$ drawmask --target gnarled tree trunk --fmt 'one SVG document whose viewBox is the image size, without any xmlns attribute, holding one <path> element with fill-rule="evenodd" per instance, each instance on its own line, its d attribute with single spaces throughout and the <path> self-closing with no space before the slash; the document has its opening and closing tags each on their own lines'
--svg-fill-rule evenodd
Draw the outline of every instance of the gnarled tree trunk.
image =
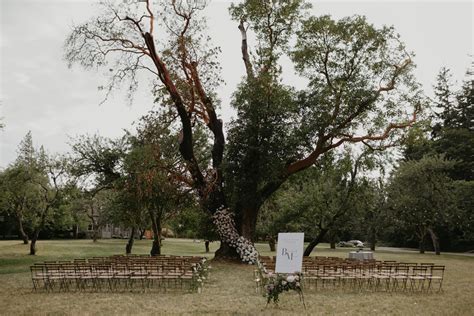
<svg viewBox="0 0 474 316">
<path fill-rule="evenodd" d="M 251 207 L 247 208 L 243 208 L 241 218 L 239 222 L 240 224 L 240 231 L 242 236 L 252 241 L 256 240 L 255 239 L 256 231 L 256 225 L 257 219 L 258 209 L 254 207 Z"/>
<path fill-rule="evenodd" d="M 274 236 L 273 235 L 269 235 L 271 236 L 268 236 L 268 241 L 270 249 L 270 251 L 274 252 L 275 250 L 276 252 L 276 241 Z"/>
<path fill-rule="evenodd" d="M 317 236 L 317 237 L 312 240 L 308 245 L 305 250 L 303 255 L 306 256 L 310 256 L 310 255 L 313 250 L 323 239 L 327 233 L 328 231 L 328 229 L 321 229 L 321 230 Z"/>
<path fill-rule="evenodd" d="M 132 227 L 131 233 L 126 246 L 126 254 L 131 254 L 133 245 L 134 243 L 135 232 L 136 228 L 134 227 Z"/>
<path fill-rule="evenodd" d="M 235 248 L 230 246 L 228 243 L 221 241 L 220 246 L 216 251 L 215 254 L 215 259 L 227 260 L 241 262 L 240 256 L 238 254 Z"/>
<path fill-rule="evenodd" d="M 426 234 L 426 230 L 424 227 L 420 227 L 417 233 L 417 235 L 419 239 L 419 253 L 424 255 L 426 246 L 425 244 Z"/>
<path fill-rule="evenodd" d="M 152 228 L 153 234 L 153 239 L 152 248 L 150 252 L 151 257 L 152 256 L 156 256 L 161 254 L 161 219 L 157 216 L 155 216 L 151 211 Z"/>
<path fill-rule="evenodd" d="M 73 239 L 78 239 L 79 227 L 79 225 L 78 224 L 74 224 L 73 227 Z"/>
<path fill-rule="evenodd" d="M 97 242 L 98 238 L 98 230 L 94 224 L 93 225 L 93 231 L 92 238 L 94 243 Z"/>
<path fill-rule="evenodd" d="M 369 233 L 369 239 L 370 247 L 371 251 L 375 251 L 376 244 L 377 240 L 377 235 L 375 229 L 371 229 Z"/>
<path fill-rule="evenodd" d="M 431 237 L 433 245 L 434 250 L 436 255 L 440 255 L 440 248 L 439 239 L 433 230 L 434 229 L 428 228 L 428 231 Z"/>
<path fill-rule="evenodd" d="M 424 254 L 425 252 L 425 240 L 424 235 L 421 239 L 420 237 L 419 244 L 419 252 L 420 254 Z"/>
<path fill-rule="evenodd" d="M 330 249 L 336 249 L 336 237 L 337 237 L 335 233 L 333 232 L 335 231 L 331 231 L 328 235 L 329 235 L 328 238 L 329 236 Z"/>
<path fill-rule="evenodd" d="M 28 237 L 24 230 L 24 229 L 21 217 L 17 216 L 18 225 L 18 229 L 22 240 L 23 242 L 23 244 L 28 244 Z"/>
<path fill-rule="evenodd" d="M 31 239 L 30 248 L 30 255 L 35 255 L 36 253 L 36 243 L 38 239 L 40 230 L 38 229 L 36 230 L 35 230 Z"/>
</svg>

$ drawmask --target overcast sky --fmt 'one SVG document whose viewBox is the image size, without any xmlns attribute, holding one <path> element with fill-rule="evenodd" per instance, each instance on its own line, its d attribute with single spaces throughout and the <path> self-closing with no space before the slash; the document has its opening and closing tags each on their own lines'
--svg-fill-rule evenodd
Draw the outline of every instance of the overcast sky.
<svg viewBox="0 0 474 316">
<path fill-rule="evenodd" d="M 101 73 L 86 71 L 76 67 L 69 69 L 62 58 L 64 41 L 73 23 L 79 24 L 95 13 L 97 9 L 91 0 L 0 0 L 0 117 L 6 126 L 0 133 L 0 168 L 5 167 L 15 159 L 18 144 L 27 132 L 31 129 L 35 146 L 44 145 L 49 152 L 65 152 L 69 150 L 68 139 L 79 135 L 99 133 L 104 136 L 119 137 L 124 129 L 130 129 L 132 122 L 152 108 L 152 99 L 146 83 L 139 91 L 132 106 L 127 105 L 124 95 L 117 93 L 104 104 L 98 105 L 105 95 L 96 88 L 103 83 Z M 452 70 L 455 79 L 462 80 L 470 63 L 473 52 L 473 1 L 467 1 L 343 1 L 312 1 L 314 15 L 329 14 L 336 18 L 357 14 L 367 16 L 368 21 L 377 25 L 394 25 L 409 49 L 415 52 L 416 73 L 427 94 L 431 96 L 434 79 L 442 65 Z M 226 83 L 219 91 L 223 104 L 221 116 L 228 123 L 233 112 L 227 105 L 231 94 L 244 72 L 240 57 L 240 35 L 236 24 L 230 20 L 227 10 L 230 1 L 212 1 L 207 9 L 209 31 L 214 43 L 222 48 L 220 59 L 223 69 L 223 77 Z M 286 73 L 288 83 L 299 80 L 290 73 Z"/>
</svg>

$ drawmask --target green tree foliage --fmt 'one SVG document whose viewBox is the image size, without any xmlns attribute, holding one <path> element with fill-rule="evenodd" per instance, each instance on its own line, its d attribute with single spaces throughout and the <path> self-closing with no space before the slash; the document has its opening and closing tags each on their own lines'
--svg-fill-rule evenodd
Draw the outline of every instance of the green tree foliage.
<svg viewBox="0 0 474 316">
<path fill-rule="evenodd" d="M 305 255 L 309 255 L 317 244 L 328 238 L 332 240 L 336 239 L 338 235 L 355 230 L 350 226 L 356 222 L 356 218 L 361 218 L 365 210 L 373 205 L 371 188 L 368 182 L 364 177 L 360 177 L 360 173 L 365 169 L 372 166 L 372 157 L 367 151 L 352 159 L 348 152 L 340 157 L 333 157 L 326 155 L 317 166 L 311 168 L 296 176 L 287 183 L 283 187 L 275 196 L 266 203 L 259 219 L 259 231 L 267 237 L 275 237 L 278 232 L 287 231 L 304 231 L 306 235 L 311 241 L 305 251 Z"/>
<path fill-rule="evenodd" d="M 227 190 L 229 199 L 240 218 L 247 212 L 254 212 L 274 189 L 270 187 L 274 181 L 280 182 L 281 172 L 290 162 L 295 161 L 298 154 L 295 134 L 296 128 L 294 121 L 297 110 L 289 88 L 276 84 L 267 84 L 264 80 L 241 85 L 234 97 L 234 105 L 238 112 L 238 118 L 233 121 L 228 134 L 229 144 L 227 149 L 225 170 Z M 264 94 L 267 98 L 261 98 Z M 264 192 L 265 188 L 269 192 Z"/>
<path fill-rule="evenodd" d="M 428 234 L 431 236 L 436 254 L 440 253 L 438 237 L 435 232 L 436 228 L 450 226 L 453 222 L 453 215 L 456 210 L 456 205 L 453 182 L 448 176 L 448 171 L 454 164 L 442 158 L 436 157 L 425 157 L 420 160 L 403 162 L 391 177 L 388 192 L 388 204 L 391 211 L 393 220 L 401 231 L 407 231 L 415 235 L 419 243 L 421 254 L 425 249 L 425 240 Z"/>
<path fill-rule="evenodd" d="M 438 76 L 435 91 L 436 98 L 435 103 L 437 107 L 441 121 L 434 125 L 433 130 L 434 138 L 432 144 L 433 151 L 439 154 L 443 154 L 449 159 L 455 162 L 455 167 L 451 170 L 450 175 L 453 179 L 473 181 L 474 177 L 474 140 L 474 80 L 470 71 L 467 72 L 470 78 L 464 81 L 460 90 L 456 92 L 452 92 L 452 88 L 449 82 L 450 74 L 446 68 L 442 68 Z"/>
<path fill-rule="evenodd" d="M 206 252 L 209 252 L 209 242 L 218 241 L 219 237 L 215 230 L 211 215 L 203 210 L 198 204 L 191 204 L 187 207 L 181 207 L 175 216 L 170 220 L 169 224 L 178 237 L 184 238 L 203 239 L 205 242 Z"/>
<path fill-rule="evenodd" d="M 151 254 L 156 255 L 161 253 L 161 238 L 162 224 L 177 213 L 181 207 L 186 207 L 191 201 L 188 193 L 190 189 L 189 184 L 182 185 L 188 181 L 182 174 L 183 165 L 176 140 L 179 136 L 173 129 L 174 119 L 166 113 L 158 112 L 151 112 L 140 120 L 136 135 L 128 133 L 120 140 L 111 140 L 96 136 L 84 138 L 73 145 L 73 150 L 75 154 L 75 173 L 81 176 L 85 183 L 92 184 L 89 194 L 91 198 L 95 199 L 97 192 L 107 192 L 107 197 L 103 205 L 103 222 L 110 221 L 132 229 L 132 234 L 126 249 L 127 253 L 131 252 L 135 231 L 148 227 L 152 228 L 154 239 Z M 201 155 L 196 155 L 200 161 L 208 159 L 205 154 Z M 200 138 L 196 137 L 196 142 L 205 141 L 205 135 Z M 95 220 L 93 215 L 90 220 Z"/>
<path fill-rule="evenodd" d="M 68 215 L 68 219 L 69 225 L 72 229 L 72 237 L 75 239 L 79 238 L 79 233 L 87 229 L 90 221 L 88 217 L 86 200 L 84 192 L 80 188 L 76 183 L 70 183 L 63 193 L 61 207 L 64 208 L 64 212 Z"/>
<path fill-rule="evenodd" d="M 468 78 L 464 80 L 460 90 L 458 91 L 454 91 L 451 72 L 447 67 L 442 67 L 438 75 L 435 87 L 435 98 L 434 102 L 437 109 L 437 115 L 440 120 L 440 122 L 433 127 L 435 133 L 441 129 L 466 129 L 472 131 L 474 130 L 474 93 L 473 91 L 474 79 L 472 78 L 473 70 L 469 69 L 466 74 Z"/>
<path fill-rule="evenodd" d="M 29 219 L 29 210 L 31 210 L 37 202 L 37 192 L 34 185 L 30 181 L 30 174 L 26 168 L 20 164 L 14 164 L 2 171 L 0 175 L 0 208 L 2 213 L 8 215 L 13 216 L 16 220 L 19 233 L 25 245 L 28 244 L 28 231 L 29 227 L 28 223 Z"/>
<path fill-rule="evenodd" d="M 474 238 L 474 181 L 459 180 L 454 182 L 455 188 L 455 198 L 457 205 L 457 211 L 454 215 L 455 217 L 453 230 L 456 232 L 455 237 L 455 242 L 459 242 L 467 246 L 472 248 L 472 242 Z"/>
<path fill-rule="evenodd" d="M 407 134 L 404 140 L 402 150 L 404 160 L 420 160 L 423 156 L 428 155 L 432 155 L 434 152 L 433 146 L 434 146 L 432 139 L 430 138 L 430 134 L 432 131 L 431 122 L 429 119 L 420 121 L 411 128 Z"/>
<path fill-rule="evenodd" d="M 121 139 L 113 140 L 98 135 L 79 137 L 72 145 L 71 172 L 78 180 L 78 190 L 75 203 L 77 214 L 81 213 L 86 217 L 92 228 L 92 238 L 95 243 L 99 237 L 99 232 L 102 227 L 107 224 L 109 218 L 105 206 L 110 205 L 109 201 L 111 197 L 115 182 L 120 179 L 122 172 L 122 163 L 124 155 L 125 142 Z"/>
<path fill-rule="evenodd" d="M 375 250 L 376 245 L 379 239 L 380 239 L 385 235 L 384 232 L 391 227 L 392 221 L 391 214 L 388 209 L 387 202 L 386 183 L 385 183 L 382 175 L 380 175 L 378 179 L 364 182 L 364 187 L 359 193 L 358 200 L 362 202 L 359 209 L 361 215 L 355 218 L 355 224 L 364 234 L 365 232 L 366 239 L 369 243 L 371 250 Z"/>
<path fill-rule="evenodd" d="M 38 176 L 31 179 L 32 183 L 36 185 L 39 191 L 38 202 L 35 206 L 32 215 L 31 223 L 32 229 L 32 234 L 30 246 L 30 255 L 36 255 L 36 242 L 38 239 L 40 233 L 51 218 L 58 220 L 58 218 L 53 217 L 61 211 L 60 206 L 63 192 L 67 186 L 68 179 L 67 170 L 67 160 L 62 157 L 48 155 L 39 151 L 39 163 Z"/>
<path fill-rule="evenodd" d="M 154 242 L 151 254 L 156 255 L 161 253 L 161 239 L 162 223 L 170 219 L 187 201 L 186 190 L 181 190 L 178 185 L 181 182 L 176 182 L 168 172 L 166 162 L 162 159 L 165 154 L 160 152 L 167 150 L 157 144 L 141 144 L 141 147 L 134 147 L 128 154 L 125 160 L 124 167 L 126 174 L 123 185 L 123 189 L 130 198 L 133 196 L 133 200 L 137 203 L 137 211 L 143 210 L 148 212 L 154 234 Z"/>
<path fill-rule="evenodd" d="M 466 129 L 472 132 L 474 131 L 474 62 L 469 69 L 466 74 L 469 78 L 464 81 L 461 89 L 457 95 L 458 110 L 457 121 L 459 128 Z"/>
<path fill-rule="evenodd" d="M 449 69 L 445 67 L 442 67 L 439 72 L 436 79 L 436 85 L 434 86 L 434 90 L 435 98 L 434 103 L 437 113 L 435 113 L 440 122 L 436 124 L 433 128 L 433 134 L 435 135 L 443 128 L 452 128 L 456 126 L 456 119 L 457 113 L 455 106 L 455 94 L 453 91 L 452 75 Z"/>
<path fill-rule="evenodd" d="M 28 240 L 26 230 L 29 234 L 31 255 L 36 255 L 36 243 L 40 233 L 45 227 L 50 226 L 62 227 L 67 226 L 67 210 L 61 207 L 62 196 L 68 185 L 67 164 L 66 158 L 48 155 L 41 146 L 37 151 L 33 145 L 31 132 L 28 132 L 20 144 L 18 152 L 18 157 L 14 164 L 5 170 L 1 176 L 2 180 L 0 184 L 4 190 L 2 194 L 2 208 L 13 213 L 17 220 L 20 233 L 25 244 Z M 25 231 L 25 222 L 27 227 Z"/>
<path fill-rule="evenodd" d="M 120 163 L 123 156 L 123 152 L 124 144 L 123 140 L 112 140 L 96 135 L 92 136 L 85 136 L 77 139 L 72 146 L 72 151 L 74 154 L 74 162 L 71 167 L 71 172 L 75 175 L 82 178 L 82 183 L 87 187 L 94 187 L 99 190 L 104 189 L 109 187 L 111 183 L 120 177 Z"/>
<path fill-rule="evenodd" d="M 457 210 L 453 211 L 451 224 L 437 227 L 438 235 L 443 237 L 444 246 L 453 249 L 469 249 L 468 235 L 472 237 L 472 221 L 469 209 L 472 210 L 470 199 L 474 192 L 470 184 L 473 178 L 474 167 L 473 163 L 474 134 L 472 126 L 473 118 L 472 112 L 473 104 L 472 100 L 473 88 L 472 76 L 463 82 L 461 89 L 455 90 L 450 70 L 442 67 L 436 79 L 434 100 L 432 101 L 433 109 L 431 120 L 423 121 L 410 131 L 405 141 L 403 160 L 410 162 L 443 155 L 450 162 L 451 167 L 446 170 L 448 177 L 453 181 L 453 195 L 457 205 Z M 409 236 L 414 231 L 406 231 Z M 472 74 L 468 71 L 468 76 Z"/>
<path fill-rule="evenodd" d="M 450 172 L 450 178 L 458 180 L 474 181 L 474 131 L 470 131 L 462 128 L 460 129 L 448 129 L 444 130 L 439 138 L 435 141 L 433 145 L 436 153 L 443 154 L 449 159 L 454 162 L 454 168 Z"/>
</svg>

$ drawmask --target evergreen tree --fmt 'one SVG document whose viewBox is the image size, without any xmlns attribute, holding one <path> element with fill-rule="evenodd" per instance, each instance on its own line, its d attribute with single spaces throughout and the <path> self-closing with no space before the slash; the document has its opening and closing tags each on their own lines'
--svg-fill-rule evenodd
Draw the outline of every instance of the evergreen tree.
<svg viewBox="0 0 474 316">
<path fill-rule="evenodd" d="M 442 128 L 450 128 L 455 126 L 456 109 L 455 102 L 455 95 L 453 92 L 452 75 L 450 69 L 442 67 L 437 76 L 437 80 L 434 89 L 435 98 L 434 102 L 436 110 L 435 115 L 440 121 L 433 126 L 433 136 L 437 136 L 440 132 Z"/>
</svg>

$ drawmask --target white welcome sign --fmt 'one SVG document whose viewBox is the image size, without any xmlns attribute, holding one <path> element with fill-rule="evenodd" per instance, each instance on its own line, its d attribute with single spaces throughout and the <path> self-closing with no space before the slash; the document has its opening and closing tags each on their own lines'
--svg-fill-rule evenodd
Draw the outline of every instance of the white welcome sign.
<svg viewBox="0 0 474 316">
<path fill-rule="evenodd" d="M 278 244 L 276 262 L 275 273 L 290 273 L 301 272 L 302 268 L 303 251 L 304 241 L 304 233 L 278 233 Z"/>
</svg>

